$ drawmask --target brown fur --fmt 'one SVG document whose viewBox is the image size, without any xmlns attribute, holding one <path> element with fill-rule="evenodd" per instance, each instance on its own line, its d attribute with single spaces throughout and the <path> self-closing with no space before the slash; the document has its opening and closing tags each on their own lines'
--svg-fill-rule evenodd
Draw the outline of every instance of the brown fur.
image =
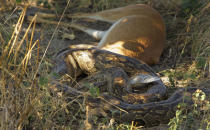
<svg viewBox="0 0 210 130">
<path fill-rule="evenodd" d="M 102 35 L 102 38 L 97 47 L 103 49 L 120 54 L 138 59 L 143 61 L 150 65 L 155 64 L 159 61 L 160 56 L 163 50 L 166 36 L 164 21 L 158 12 L 152 8 L 146 5 L 142 4 L 138 4 L 136 5 L 131 5 L 114 9 L 107 10 L 100 12 L 92 14 L 78 15 L 73 17 L 80 18 L 87 18 L 104 21 L 109 22 L 114 24 Z"/>
</svg>

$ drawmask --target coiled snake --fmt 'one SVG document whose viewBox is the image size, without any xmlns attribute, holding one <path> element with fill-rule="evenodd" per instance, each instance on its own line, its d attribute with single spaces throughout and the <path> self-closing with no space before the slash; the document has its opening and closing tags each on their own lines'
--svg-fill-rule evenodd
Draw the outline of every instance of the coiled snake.
<svg viewBox="0 0 210 130">
<path fill-rule="evenodd" d="M 107 51 L 98 49 L 93 46 L 89 45 L 73 45 L 68 48 L 58 53 L 55 59 L 56 64 L 53 72 L 57 73 L 61 75 L 68 73 L 72 78 L 77 80 L 78 84 L 71 86 L 73 88 L 80 92 L 88 91 L 84 84 L 91 83 L 99 88 L 101 94 L 96 98 L 89 96 L 86 103 L 87 107 L 86 112 L 87 113 L 86 120 L 86 126 L 91 128 L 92 120 L 92 115 L 100 115 L 108 117 L 114 117 L 115 119 L 130 122 L 134 120 L 141 120 L 148 126 L 154 125 L 159 123 L 163 123 L 167 121 L 174 116 L 176 105 L 181 102 L 192 104 L 192 98 L 184 98 L 187 96 L 191 97 L 193 92 L 197 90 L 196 88 L 178 89 L 171 97 L 166 100 L 162 100 L 166 95 L 166 87 L 160 79 L 149 66 L 142 62 L 125 56 L 120 55 Z M 202 91 L 206 93 L 206 95 L 210 93 L 210 89 L 202 89 Z M 86 77 L 78 80 L 81 74 L 86 74 Z"/>
</svg>

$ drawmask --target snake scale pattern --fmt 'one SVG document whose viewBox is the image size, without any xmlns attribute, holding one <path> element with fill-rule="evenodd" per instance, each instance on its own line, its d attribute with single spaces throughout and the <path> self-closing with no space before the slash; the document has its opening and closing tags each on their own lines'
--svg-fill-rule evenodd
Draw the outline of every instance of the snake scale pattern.
<svg viewBox="0 0 210 130">
<path fill-rule="evenodd" d="M 85 123 L 86 127 L 92 129 L 93 127 L 93 123 L 92 119 L 93 115 L 101 115 L 105 117 L 113 117 L 117 120 L 125 122 L 138 121 L 143 121 L 146 126 L 151 126 L 166 122 L 174 116 L 177 107 L 176 107 L 179 103 L 184 102 L 188 104 L 193 104 L 192 95 L 198 88 L 182 88 L 175 91 L 170 97 L 166 99 L 167 92 L 166 87 L 155 72 L 146 64 L 138 60 L 103 50 L 100 50 L 91 45 L 79 45 L 73 45 L 63 50 L 58 53 L 55 59 L 56 64 L 53 72 L 57 73 L 60 75 L 68 74 L 73 79 L 79 83 L 71 87 L 77 91 L 75 92 L 84 92 L 88 90 L 84 84 L 91 83 L 95 86 L 99 87 L 100 95 L 96 97 L 89 96 L 86 102 L 86 119 Z M 210 89 L 200 89 L 207 95 L 209 95 Z M 86 76 L 82 78 L 77 78 L 84 73 Z"/>
</svg>

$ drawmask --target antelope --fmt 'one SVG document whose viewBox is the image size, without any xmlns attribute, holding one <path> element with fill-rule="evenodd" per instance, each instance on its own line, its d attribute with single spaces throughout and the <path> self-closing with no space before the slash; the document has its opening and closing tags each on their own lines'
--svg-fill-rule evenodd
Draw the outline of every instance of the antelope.
<svg viewBox="0 0 210 130">
<path fill-rule="evenodd" d="M 85 18 L 102 21 L 107 22 L 112 24 L 108 30 L 104 31 L 95 30 L 90 28 L 83 27 L 78 25 L 74 27 L 83 31 L 96 38 L 97 39 L 101 39 L 97 46 L 97 48 L 106 50 L 123 55 L 141 60 L 150 65 L 155 64 L 159 61 L 160 56 L 164 48 L 164 44 L 166 36 L 165 25 L 163 20 L 160 14 L 154 9 L 144 4 L 138 4 L 134 5 L 130 5 L 123 7 L 107 10 L 91 14 L 81 14 L 70 16 L 73 18 Z"/>
<path fill-rule="evenodd" d="M 111 23 L 111 25 L 108 30 L 104 31 L 97 30 L 80 25 L 76 23 L 69 24 L 69 28 L 70 27 L 80 30 L 90 35 L 95 38 L 100 40 L 98 44 L 97 43 L 97 48 L 106 50 L 126 56 L 134 58 L 141 60 L 150 65 L 158 63 L 160 57 L 163 50 L 166 37 L 165 25 L 163 20 L 160 14 L 154 9 L 144 4 L 136 4 L 134 5 L 130 5 L 123 7 L 112 9 L 90 14 L 82 14 L 68 15 L 69 17 L 78 19 L 85 18 L 89 19 L 102 21 L 106 22 Z M 56 22 L 50 22 L 54 24 Z M 62 24 L 65 25 L 67 24 Z"/>
</svg>

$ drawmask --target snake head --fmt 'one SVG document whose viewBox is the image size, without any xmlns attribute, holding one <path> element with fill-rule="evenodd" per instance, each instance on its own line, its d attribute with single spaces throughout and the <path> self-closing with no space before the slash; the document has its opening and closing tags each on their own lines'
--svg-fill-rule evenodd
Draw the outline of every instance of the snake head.
<svg viewBox="0 0 210 130">
<path fill-rule="evenodd" d="M 148 74 L 138 74 L 138 75 L 131 77 L 128 84 L 129 86 L 134 87 L 139 86 L 137 87 L 141 86 L 145 86 L 143 85 L 151 83 L 153 82 L 156 82 L 161 80 L 159 77 L 150 75 Z"/>
</svg>

